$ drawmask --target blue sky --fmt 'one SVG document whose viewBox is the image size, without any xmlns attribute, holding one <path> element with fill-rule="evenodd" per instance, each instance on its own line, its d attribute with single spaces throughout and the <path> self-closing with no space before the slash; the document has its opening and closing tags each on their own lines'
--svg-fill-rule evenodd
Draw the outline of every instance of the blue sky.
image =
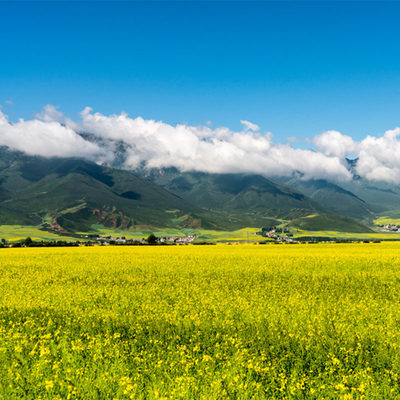
<svg viewBox="0 0 400 400">
<path fill-rule="evenodd" d="M 87 105 L 104 114 L 127 112 L 133 117 L 140 116 L 173 124 L 181 122 L 197 125 L 212 121 L 213 125 L 239 129 L 241 118 L 259 124 L 263 131 L 272 131 L 276 141 L 285 142 L 288 137 L 307 138 L 333 128 L 360 140 L 367 134 L 378 134 L 400 125 L 400 3 L 394 2 L 168 2 L 31 2 L 0 2 L 0 33 L 2 40 L 0 64 L 0 102 L 10 118 L 30 118 L 46 104 L 57 105 L 72 118 Z"/>
</svg>

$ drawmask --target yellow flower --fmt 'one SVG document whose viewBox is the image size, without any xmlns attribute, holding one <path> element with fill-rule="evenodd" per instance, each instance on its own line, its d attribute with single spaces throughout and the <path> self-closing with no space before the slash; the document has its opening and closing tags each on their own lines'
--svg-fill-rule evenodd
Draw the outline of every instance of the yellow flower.
<svg viewBox="0 0 400 400">
<path fill-rule="evenodd" d="M 51 380 L 46 380 L 45 383 L 45 388 L 46 390 L 50 390 L 54 388 L 54 382 Z"/>
</svg>

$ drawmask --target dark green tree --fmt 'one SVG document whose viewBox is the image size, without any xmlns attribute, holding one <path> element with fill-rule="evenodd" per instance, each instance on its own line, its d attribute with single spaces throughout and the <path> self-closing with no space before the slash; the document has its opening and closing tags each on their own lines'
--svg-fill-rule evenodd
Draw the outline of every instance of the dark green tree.
<svg viewBox="0 0 400 400">
<path fill-rule="evenodd" d="M 24 241 L 25 246 L 30 246 L 33 242 L 34 241 L 30 238 L 32 237 L 27 237 Z"/>
<path fill-rule="evenodd" d="M 157 237 L 152 233 L 148 236 L 147 241 L 147 242 L 149 245 L 153 245 L 157 243 Z"/>
</svg>

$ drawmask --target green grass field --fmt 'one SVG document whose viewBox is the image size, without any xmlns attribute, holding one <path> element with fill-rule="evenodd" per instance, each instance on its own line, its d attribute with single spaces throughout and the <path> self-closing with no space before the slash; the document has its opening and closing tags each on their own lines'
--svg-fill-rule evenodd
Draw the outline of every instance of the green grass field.
<svg viewBox="0 0 400 400">
<path fill-rule="evenodd" d="M 95 233 L 101 235 L 116 237 L 125 237 L 128 239 L 135 239 L 139 240 L 148 237 L 152 232 L 158 237 L 169 237 L 174 236 L 183 237 L 189 235 L 199 235 L 198 241 L 221 242 L 255 242 L 269 240 L 269 239 L 256 234 L 261 228 L 249 227 L 234 231 L 222 231 L 199 229 L 181 229 L 165 228 L 145 229 L 133 231 L 109 229 L 100 225 L 93 225 L 93 230 L 89 232 L 77 232 L 82 235 L 86 235 L 90 233 Z M 58 240 L 77 241 L 77 237 L 72 237 L 61 235 L 41 230 L 35 226 L 9 225 L 0 225 L 0 239 L 3 238 L 11 242 L 21 241 L 30 236 L 34 241 L 49 240 L 54 241 Z M 309 231 L 291 227 L 290 229 L 294 238 L 314 236 L 350 240 L 400 240 L 400 234 L 396 233 L 383 232 L 365 233 L 355 233 L 332 231 Z"/>
<path fill-rule="evenodd" d="M 0 250 L 0 399 L 120 399 L 400 399 L 400 243 L 364 244 L 271 245 L 142 247 L 25 248 Z"/>
<path fill-rule="evenodd" d="M 157 228 L 153 230 L 149 229 L 143 229 L 135 231 L 125 231 L 105 228 L 105 227 L 98 225 L 94 225 L 95 230 L 93 232 L 103 235 L 117 237 L 123 236 L 130 239 L 138 239 L 147 238 L 152 232 L 158 237 L 170 237 L 174 236 L 183 237 L 189 235 L 199 235 L 199 241 L 206 240 L 211 242 L 220 241 L 248 241 L 259 241 L 265 239 L 255 233 L 260 231 L 260 228 L 249 227 L 234 231 L 222 231 L 199 229 L 189 229 L 176 228 L 178 229 L 165 228 L 161 229 Z M 82 234 L 86 234 L 83 231 Z"/>
<path fill-rule="evenodd" d="M 383 217 L 381 217 L 374 220 L 374 224 L 379 225 L 388 225 L 386 224 L 395 225 L 400 225 L 400 218 L 393 218 L 385 216 Z"/>
<path fill-rule="evenodd" d="M 0 225 L 0 239 L 3 238 L 11 242 L 20 241 L 30 236 L 34 241 L 46 241 L 50 240 L 54 241 L 61 240 L 72 241 L 76 241 L 77 238 L 61 235 L 41 230 L 35 226 L 11 225 Z"/>
<path fill-rule="evenodd" d="M 310 231 L 293 228 L 291 230 L 293 234 L 295 239 L 297 238 L 314 236 L 315 237 L 319 237 L 336 238 L 340 240 L 400 240 L 400 234 L 398 233 L 383 232 L 363 233 L 340 232 L 336 231 Z"/>
</svg>

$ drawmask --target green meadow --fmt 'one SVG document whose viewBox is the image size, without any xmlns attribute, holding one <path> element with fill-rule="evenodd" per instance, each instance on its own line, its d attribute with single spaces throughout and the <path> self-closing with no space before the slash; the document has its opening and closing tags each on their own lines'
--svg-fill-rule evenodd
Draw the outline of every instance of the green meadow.
<svg viewBox="0 0 400 400">
<path fill-rule="evenodd" d="M 94 234 L 115 237 L 122 237 L 139 240 L 146 238 L 152 233 L 159 237 L 184 237 L 190 235 L 198 235 L 197 241 L 222 242 L 250 242 L 267 241 L 271 239 L 257 235 L 261 228 L 249 227 L 233 231 L 223 231 L 200 229 L 179 229 L 169 228 L 139 229 L 134 231 L 126 230 L 109 229 L 100 225 L 93 225 L 91 231 L 87 232 L 76 232 L 84 238 L 85 235 Z M 81 238 L 65 235 L 61 235 L 43 230 L 38 226 L 8 225 L 0 225 L 0 239 L 4 239 L 10 242 L 23 241 L 26 237 L 30 237 L 36 241 L 55 241 L 60 240 L 71 241 L 75 241 Z M 290 231 L 294 239 L 304 237 L 314 236 L 319 237 L 336 238 L 340 240 L 396 240 L 400 239 L 400 233 L 379 232 L 365 233 L 357 233 L 333 231 L 304 230 L 292 227 L 290 227 Z"/>
<path fill-rule="evenodd" d="M 0 239 L 5 239 L 12 242 L 19 241 L 29 237 L 36 241 L 55 241 L 60 240 L 71 241 L 75 241 L 78 239 L 76 237 L 66 236 L 42 230 L 37 226 L 10 225 L 0 225 Z"/>
</svg>

